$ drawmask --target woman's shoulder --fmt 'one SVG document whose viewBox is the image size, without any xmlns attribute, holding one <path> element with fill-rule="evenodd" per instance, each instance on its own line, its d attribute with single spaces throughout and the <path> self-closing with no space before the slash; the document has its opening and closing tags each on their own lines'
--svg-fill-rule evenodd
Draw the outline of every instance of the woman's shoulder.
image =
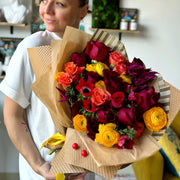
<svg viewBox="0 0 180 180">
<path fill-rule="evenodd" d="M 34 33 L 29 36 L 24 38 L 20 43 L 19 45 L 22 47 L 27 48 L 42 46 L 46 45 L 50 45 L 51 40 L 53 39 L 51 33 L 52 32 L 44 31 L 39 31 L 35 33 Z"/>
</svg>

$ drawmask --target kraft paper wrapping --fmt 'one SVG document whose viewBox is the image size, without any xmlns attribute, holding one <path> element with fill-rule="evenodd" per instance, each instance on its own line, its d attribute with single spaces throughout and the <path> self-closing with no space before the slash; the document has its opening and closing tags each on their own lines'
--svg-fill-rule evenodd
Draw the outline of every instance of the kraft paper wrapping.
<svg viewBox="0 0 180 180">
<path fill-rule="evenodd" d="M 131 150 L 119 150 L 115 148 L 108 148 L 96 143 L 90 139 L 84 134 L 76 131 L 72 128 L 71 113 L 67 103 L 60 103 L 57 101 L 61 99 L 59 92 L 56 90 L 57 84 L 54 79 L 54 75 L 59 71 L 64 70 L 64 64 L 69 61 L 72 53 L 75 52 L 82 52 L 84 49 L 87 43 L 91 39 L 102 42 L 113 49 L 119 51 L 128 59 L 128 57 L 124 46 L 121 42 L 111 35 L 105 32 L 99 30 L 92 36 L 77 29 L 71 27 L 67 27 L 63 38 L 61 41 L 57 40 L 53 40 L 50 46 L 45 46 L 27 49 L 28 51 L 32 66 L 37 80 L 32 84 L 32 88 L 37 97 L 46 105 L 51 115 L 56 128 L 60 133 L 66 135 L 66 140 L 62 149 L 57 151 L 53 160 L 51 171 L 55 173 L 70 173 L 88 171 L 94 172 L 108 179 L 111 179 L 118 169 L 122 168 L 133 162 L 137 161 L 150 156 L 159 150 L 160 146 L 156 139 L 158 140 L 164 132 L 164 129 L 158 133 L 150 133 L 149 131 L 145 131 L 142 137 L 139 139 Z M 180 102 L 177 100 L 180 99 L 180 91 L 168 83 L 163 80 L 161 76 L 157 77 L 159 82 L 155 89 L 160 92 L 162 96 L 161 99 L 168 114 L 168 124 L 166 128 L 170 125 L 178 112 L 180 108 Z M 81 149 L 86 149 L 89 155 L 85 158 L 80 155 Z M 77 151 L 73 150 L 71 146 L 74 142 L 78 143 L 80 147 Z"/>
</svg>

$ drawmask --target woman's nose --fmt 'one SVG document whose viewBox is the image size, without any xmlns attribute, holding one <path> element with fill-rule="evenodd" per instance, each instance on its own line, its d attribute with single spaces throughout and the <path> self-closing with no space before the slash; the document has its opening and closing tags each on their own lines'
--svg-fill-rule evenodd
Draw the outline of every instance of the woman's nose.
<svg viewBox="0 0 180 180">
<path fill-rule="evenodd" d="M 45 11 L 47 14 L 53 14 L 54 12 L 54 6 L 53 2 L 50 2 L 46 4 Z"/>
</svg>

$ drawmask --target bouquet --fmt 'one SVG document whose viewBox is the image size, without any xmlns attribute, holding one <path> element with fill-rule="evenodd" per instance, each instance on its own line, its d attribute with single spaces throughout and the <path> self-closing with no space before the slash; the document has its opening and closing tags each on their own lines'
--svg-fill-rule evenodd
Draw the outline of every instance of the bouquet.
<svg viewBox="0 0 180 180">
<path fill-rule="evenodd" d="M 126 148 L 131 149 L 136 140 L 142 135 L 145 127 L 151 131 L 159 131 L 167 125 L 167 117 L 166 113 L 159 102 L 160 96 L 160 92 L 155 92 L 155 88 L 150 84 L 156 76 L 156 72 L 147 69 L 142 61 L 136 58 L 130 63 L 120 52 L 111 50 L 111 48 L 100 42 L 96 41 L 87 42 L 86 50 L 80 54 L 76 52 L 72 54 L 71 61 L 65 64 L 64 71 L 59 72 L 55 75 L 55 79 L 62 88 L 58 88 L 62 98 L 59 102 L 64 102 L 68 101 L 72 112 L 72 120 L 74 128 L 77 131 L 85 133 L 94 141 L 108 147 L 112 147 L 114 146 L 120 149 Z"/>
<path fill-rule="evenodd" d="M 107 33 L 99 30 L 92 36 L 79 30 L 69 27 L 67 27 L 62 41 L 52 41 L 50 46 L 32 48 L 28 49 L 30 59 L 37 81 L 32 84 L 32 88 L 37 97 L 43 102 L 48 109 L 51 115 L 57 130 L 61 135 L 65 136 L 65 140 L 62 148 L 56 151 L 51 170 L 54 173 L 74 173 L 78 172 L 91 171 L 109 179 L 120 169 L 134 162 L 150 156 L 160 149 L 160 145 L 156 139 L 162 136 L 164 131 L 172 122 L 179 110 L 180 106 L 177 100 L 180 94 L 178 90 L 168 83 L 163 80 L 162 77 L 157 77 L 158 73 L 146 68 L 144 64 L 141 60 L 136 58 L 131 62 L 129 62 L 124 45 L 114 37 Z M 112 57 L 121 57 L 120 63 L 117 63 Z M 98 60 L 96 55 L 103 57 L 103 60 Z M 96 48 L 98 43 L 100 47 Z M 63 76 L 68 78 L 62 78 Z M 64 102 L 58 102 L 59 100 Z"/>
</svg>

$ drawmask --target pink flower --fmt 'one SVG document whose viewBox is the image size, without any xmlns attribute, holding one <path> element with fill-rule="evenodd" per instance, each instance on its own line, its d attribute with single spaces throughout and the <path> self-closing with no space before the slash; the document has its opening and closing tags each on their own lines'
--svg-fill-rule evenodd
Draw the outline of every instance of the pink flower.
<svg viewBox="0 0 180 180">
<path fill-rule="evenodd" d="M 121 135 L 118 140 L 118 144 L 115 146 L 119 149 L 124 149 L 124 148 L 128 149 L 132 149 L 133 145 L 134 145 L 135 141 L 130 139 L 127 135 Z"/>
<path fill-rule="evenodd" d="M 108 47 L 103 43 L 101 43 L 97 41 L 91 41 L 93 42 L 89 42 L 87 43 L 86 52 L 89 56 L 91 59 L 103 62 L 107 59 L 109 51 L 110 51 L 110 47 Z"/>
<path fill-rule="evenodd" d="M 122 91 L 120 92 L 115 92 L 115 93 L 111 95 L 111 100 L 113 107 L 117 108 L 121 108 L 123 104 L 125 97 L 123 92 Z"/>
<path fill-rule="evenodd" d="M 124 57 L 121 53 L 117 51 L 114 51 L 110 53 L 109 56 L 109 62 L 114 65 L 117 66 L 119 64 L 123 63 L 123 65 L 126 61 L 126 59 Z"/>
<path fill-rule="evenodd" d="M 99 106 L 105 103 L 105 102 L 110 100 L 110 96 L 111 96 L 109 92 L 102 89 L 98 87 L 97 87 L 95 88 L 94 88 L 91 100 L 92 100 L 92 102 L 98 106 Z"/>
</svg>

